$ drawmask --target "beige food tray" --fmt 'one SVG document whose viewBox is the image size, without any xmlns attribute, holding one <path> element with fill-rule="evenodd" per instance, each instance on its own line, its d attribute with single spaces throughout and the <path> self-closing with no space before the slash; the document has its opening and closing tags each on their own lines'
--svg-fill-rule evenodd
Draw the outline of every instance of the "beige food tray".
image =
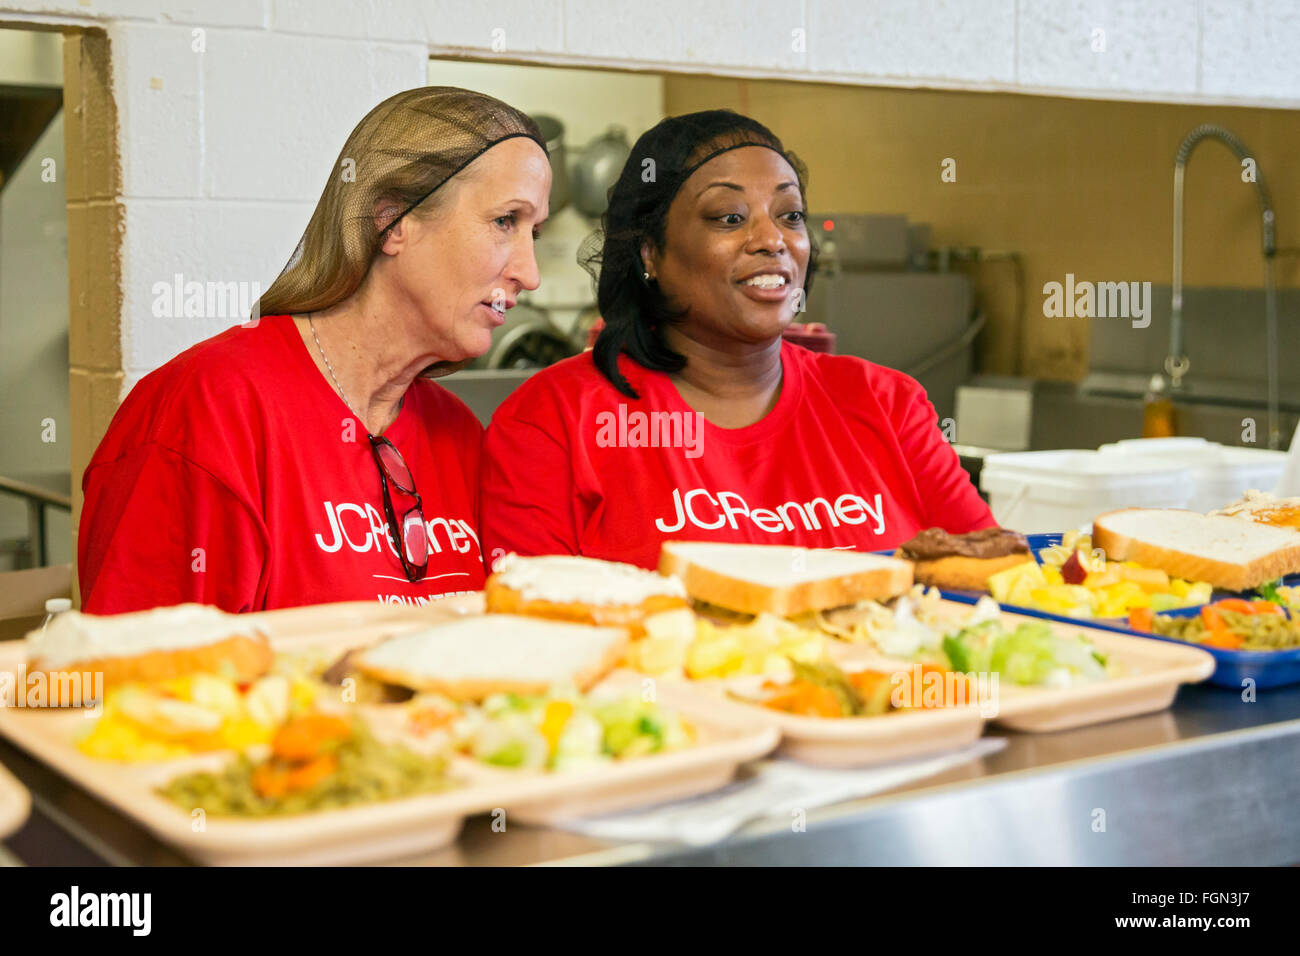
<svg viewBox="0 0 1300 956">
<path fill-rule="evenodd" d="M 691 749 L 646 757 L 576 773 L 512 772 L 458 757 L 452 759 L 448 774 L 465 785 L 452 790 L 383 803 L 279 818 L 235 820 L 184 810 L 157 794 L 154 788 L 185 772 L 219 767 L 230 755 L 210 754 L 160 763 L 125 765 L 92 759 L 76 749 L 75 740 L 91 721 L 81 710 L 0 708 L 0 733 L 181 851 L 201 862 L 223 864 L 306 865 L 356 863 L 433 850 L 454 840 L 468 815 L 504 809 L 507 825 L 620 810 L 704 792 L 729 782 L 741 764 L 765 755 L 776 746 L 780 735 L 771 727 L 717 717 L 701 699 L 687 695 L 673 701 L 698 728 L 701 742 Z M 380 638 L 391 625 L 404 630 L 409 621 L 376 622 L 360 607 L 344 627 L 330 631 L 328 621 L 339 620 L 340 606 L 269 612 L 267 632 L 278 650 L 292 653 L 320 648 L 333 654 Z M 475 610 L 475 597 L 443 601 L 422 610 L 431 615 L 456 615 Z M 0 672 L 18 673 L 25 662 L 21 643 L 0 647 Z M 628 689 L 616 679 L 594 691 Z"/>
<path fill-rule="evenodd" d="M 763 678 L 744 678 L 721 680 L 662 680 L 666 700 L 670 694 L 694 695 L 707 699 L 715 715 L 776 728 L 782 736 L 778 755 L 811 765 L 827 767 L 864 767 L 934 754 L 968 745 L 980 737 L 985 723 L 977 705 L 910 711 L 867 717 L 832 718 L 807 717 L 780 712 L 738 699 L 732 695 L 753 696 Z M 890 661 L 885 666 L 904 669 L 911 664 Z"/>
<path fill-rule="evenodd" d="M 26 789 L 4 766 L 0 764 L 0 839 L 4 839 L 19 829 L 25 822 L 30 812 L 31 800 L 30 795 Z"/>
<path fill-rule="evenodd" d="M 656 703 L 683 714 L 699 735 L 699 743 L 692 748 L 577 772 L 553 773 L 512 771 L 466 760 L 466 771 L 486 784 L 489 780 L 510 785 L 504 798 L 508 819 L 528 824 L 550 824 L 564 819 L 608 813 L 689 797 L 725 786 L 731 781 L 740 765 L 770 754 L 780 742 L 780 732 L 769 724 L 748 719 L 747 715 L 717 708 L 714 699 L 682 687 L 647 681 L 643 675 L 628 671 L 614 671 L 589 692 L 594 695 L 652 692 Z"/>
<path fill-rule="evenodd" d="M 1044 623 L 1062 635 L 1082 633 L 1120 669 L 1119 675 L 1100 682 L 1064 688 L 1025 687 L 1000 679 L 994 711 L 986 707 L 987 719 L 1000 726 L 1024 732 L 1054 732 L 1159 711 L 1170 706 L 1181 684 L 1201 682 L 1214 671 L 1214 657 L 1198 648 L 1125 635 L 1090 626 L 1085 620 L 1076 624 L 1052 621 L 1003 611 L 1004 625 L 1013 628 L 1024 622 Z M 849 648 L 836 654 L 846 664 L 877 664 L 885 660 L 863 648 Z M 972 606 L 944 600 L 958 626 Z M 895 666 L 908 666 L 906 661 L 894 661 Z"/>
</svg>

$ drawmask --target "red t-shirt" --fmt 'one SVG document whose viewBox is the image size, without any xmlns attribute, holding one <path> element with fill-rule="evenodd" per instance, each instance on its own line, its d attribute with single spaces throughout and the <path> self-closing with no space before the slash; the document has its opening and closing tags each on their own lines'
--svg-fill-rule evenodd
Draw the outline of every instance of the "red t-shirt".
<svg viewBox="0 0 1300 956">
<path fill-rule="evenodd" d="M 458 398 L 428 380 L 417 380 L 408 390 L 397 418 L 385 433 L 407 461 L 420 495 L 431 544 L 427 576 L 414 585 L 407 580 L 387 531 L 379 472 L 364 428 L 320 373 L 289 316 L 267 316 L 251 327 L 236 327 L 196 345 L 139 381 L 120 407 L 84 475 L 78 558 L 83 609 L 95 613 L 114 613 L 191 601 L 242 611 L 357 599 L 420 604 L 439 594 L 480 589 L 485 578 L 477 532 L 478 468 L 483 428 Z M 399 514 L 414 502 L 394 491 L 394 506 Z"/>
<path fill-rule="evenodd" d="M 484 441 L 482 539 L 490 563 L 505 552 L 578 554 L 657 568 L 661 540 L 672 538 L 874 550 L 893 547 L 934 525 L 958 534 L 996 524 L 937 426 L 936 414 L 920 384 L 904 374 L 855 357 L 824 355 L 784 342 L 782 389 L 774 409 L 752 426 L 725 430 L 706 421 L 683 400 L 667 374 L 649 371 L 622 355 L 619 364 L 640 399 L 624 397 L 597 370 L 588 352 L 534 374 L 495 412 Z"/>
</svg>

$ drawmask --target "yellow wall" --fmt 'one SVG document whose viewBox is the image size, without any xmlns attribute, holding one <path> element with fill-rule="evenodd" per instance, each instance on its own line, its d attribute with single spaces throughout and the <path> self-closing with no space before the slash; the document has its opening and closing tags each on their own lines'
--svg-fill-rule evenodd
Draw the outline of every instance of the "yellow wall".
<svg viewBox="0 0 1300 956">
<path fill-rule="evenodd" d="M 1042 316 L 1043 284 L 1073 273 L 1078 280 L 1170 283 L 1172 270 L 1172 171 L 1176 148 L 1187 131 L 1205 121 L 1232 129 L 1251 149 L 1273 193 L 1279 246 L 1300 247 L 1300 111 L 1107 102 L 1009 94 L 921 91 L 670 75 L 666 78 L 665 106 L 669 115 L 720 106 L 739 110 L 770 126 L 809 166 L 812 211 L 902 213 L 933 226 L 933 243 L 1021 252 L 1026 269 L 1025 341 L 1017 350 L 1013 274 L 1005 264 L 984 263 L 975 276 L 991 320 L 979 349 L 983 370 L 1076 381 L 1087 370 L 1087 319 L 1049 319 Z M 1185 282 L 1189 285 L 1260 287 L 1264 281 L 1255 188 L 1242 183 L 1239 163 L 1223 145 L 1209 140 L 1196 148 L 1187 175 Z M 1300 287 L 1300 258 L 1280 258 L 1277 273 L 1279 287 Z M 941 161 L 956 159 L 956 183 L 941 182 Z"/>
</svg>

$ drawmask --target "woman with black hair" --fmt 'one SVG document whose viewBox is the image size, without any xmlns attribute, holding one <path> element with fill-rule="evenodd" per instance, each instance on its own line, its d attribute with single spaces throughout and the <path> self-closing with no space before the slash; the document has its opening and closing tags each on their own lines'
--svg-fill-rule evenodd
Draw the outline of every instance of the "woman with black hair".
<svg viewBox="0 0 1300 956">
<path fill-rule="evenodd" d="M 935 525 L 957 534 L 995 525 L 992 517 L 937 428 L 935 411 L 915 379 L 857 357 L 821 355 L 783 341 L 782 332 L 801 309 L 815 257 L 806 225 L 806 178 L 802 165 L 764 125 L 734 112 L 717 110 L 665 119 L 639 138 L 610 196 L 602 237 L 590 246 L 585 262 L 598 269 L 598 303 L 605 325 L 593 350 L 534 374 L 496 411 L 484 442 L 481 533 L 488 564 L 507 552 L 579 554 L 657 568 L 661 540 L 672 538 L 872 550 L 892 547 Z"/>
</svg>

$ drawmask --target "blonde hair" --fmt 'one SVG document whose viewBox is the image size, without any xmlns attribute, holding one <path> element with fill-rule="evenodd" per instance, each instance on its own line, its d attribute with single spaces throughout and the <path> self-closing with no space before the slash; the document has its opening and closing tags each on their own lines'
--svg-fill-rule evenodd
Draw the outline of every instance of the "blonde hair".
<svg viewBox="0 0 1300 956">
<path fill-rule="evenodd" d="M 350 297 L 361 285 L 388 229 L 408 213 L 426 219 L 448 204 L 450 193 L 439 189 L 491 146 L 518 135 L 532 138 L 545 150 L 545 142 L 535 122 L 522 112 L 488 95 L 453 87 L 423 87 L 396 94 L 372 109 L 350 133 L 292 258 L 258 302 L 256 315 L 316 312 L 327 309 Z M 403 210 L 381 226 L 375 221 L 383 202 Z"/>
</svg>

